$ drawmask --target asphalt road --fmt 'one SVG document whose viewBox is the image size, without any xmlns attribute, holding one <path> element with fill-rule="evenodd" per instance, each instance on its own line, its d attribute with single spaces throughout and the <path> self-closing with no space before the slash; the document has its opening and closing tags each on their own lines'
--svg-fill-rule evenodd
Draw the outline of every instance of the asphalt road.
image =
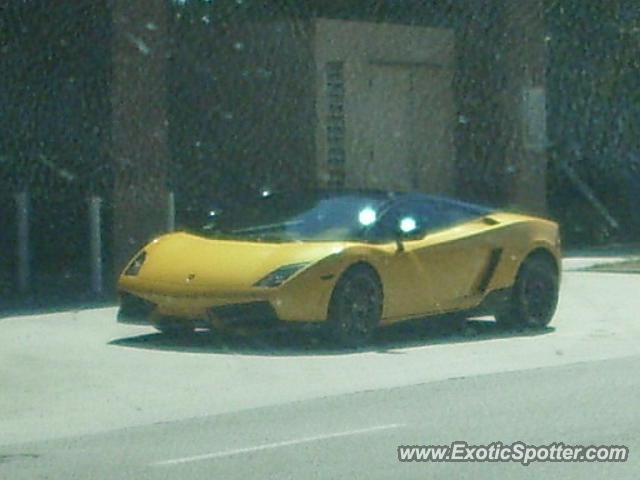
<svg viewBox="0 0 640 480">
<path fill-rule="evenodd" d="M 637 478 L 640 419 L 636 404 L 640 398 L 640 325 L 638 321 L 640 276 L 569 272 L 564 277 L 559 310 L 551 328 L 542 332 L 502 332 L 488 321 L 472 321 L 464 334 L 441 328 L 398 328 L 381 332 L 369 348 L 358 352 L 337 349 L 302 334 L 243 339 L 214 337 L 205 333 L 184 339 L 168 339 L 147 328 L 117 325 L 112 308 L 0 319 L 0 479 L 71 478 L 205 478 L 209 479 L 388 478 Z M 573 445 L 627 445 L 631 455 L 627 463 L 536 463 L 526 467 L 516 463 L 400 463 L 397 458 L 398 445 L 445 444 L 458 440 L 474 444 L 521 441 L 539 446 L 557 442 Z"/>
</svg>

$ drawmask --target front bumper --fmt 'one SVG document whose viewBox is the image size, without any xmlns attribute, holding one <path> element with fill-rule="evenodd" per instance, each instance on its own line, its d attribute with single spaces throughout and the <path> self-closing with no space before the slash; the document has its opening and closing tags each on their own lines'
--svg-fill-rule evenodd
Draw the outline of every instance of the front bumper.
<svg viewBox="0 0 640 480">
<path fill-rule="evenodd" d="M 149 325 L 151 322 L 150 317 L 156 308 L 156 305 L 151 302 L 125 292 L 120 292 L 120 307 L 117 316 L 117 321 L 121 323 L 137 325 Z"/>
<path fill-rule="evenodd" d="M 168 318 L 178 322 L 187 323 L 194 327 L 225 330 L 248 329 L 274 329 L 287 323 L 279 318 L 276 310 L 268 300 L 239 299 L 235 302 L 211 305 L 203 307 L 202 300 L 198 301 L 193 299 L 162 297 L 160 302 L 156 303 L 150 299 L 126 292 L 120 292 L 120 306 L 117 319 L 119 323 L 138 325 L 153 325 L 160 324 Z"/>
<path fill-rule="evenodd" d="M 326 320 L 328 305 L 336 279 L 334 275 L 326 276 L 324 270 L 314 274 L 307 271 L 277 287 L 258 287 L 252 286 L 224 289 L 190 283 L 172 283 L 132 276 L 120 276 L 118 287 L 122 303 L 122 323 L 138 323 L 140 317 L 153 324 L 155 319 L 168 317 L 207 324 L 214 327 L 223 328 L 233 324 L 256 323 L 267 326 L 273 325 L 279 322 L 322 322 Z"/>
</svg>

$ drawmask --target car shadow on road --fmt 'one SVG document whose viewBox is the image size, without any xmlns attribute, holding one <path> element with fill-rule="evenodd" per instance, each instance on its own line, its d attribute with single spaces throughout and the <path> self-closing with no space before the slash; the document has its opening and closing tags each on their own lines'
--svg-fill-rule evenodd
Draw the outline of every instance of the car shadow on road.
<svg viewBox="0 0 640 480">
<path fill-rule="evenodd" d="M 403 354 L 402 349 L 432 345 L 464 343 L 503 338 L 535 336 L 547 334 L 554 331 L 553 326 L 542 329 L 505 329 L 491 320 L 473 319 L 467 321 L 463 327 L 453 325 L 449 322 L 443 322 L 432 320 L 404 323 L 378 330 L 366 346 L 355 348 L 343 347 L 335 344 L 320 331 L 305 329 L 293 329 L 259 333 L 251 335 L 237 335 L 225 332 L 197 331 L 188 335 L 174 336 L 158 333 L 153 333 L 111 340 L 110 345 L 134 348 L 209 354 L 230 354 L 260 356 L 295 356 L 342 355 L 366 352 L 372 352 L 392 354 Z"/>
</svg>

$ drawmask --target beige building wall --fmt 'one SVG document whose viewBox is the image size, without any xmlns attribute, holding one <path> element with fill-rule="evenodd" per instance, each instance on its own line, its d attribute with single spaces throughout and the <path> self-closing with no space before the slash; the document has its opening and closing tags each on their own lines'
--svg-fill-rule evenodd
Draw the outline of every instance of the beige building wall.
<svg viewBox="0 0 640 480">
<path fill-rule="evenodd" d="M 451 83 L 454 65 L 454 38 L 452 30 L 397 25 L 318 19 L 315 23 L 314 45 L 317 74 L 317 119 L 316 140 L 319 180 L 322 185 L 425 191 L 431 193 L 454 194 L 455 154 L 453 139 L 455 109 Z"/>
</svg>

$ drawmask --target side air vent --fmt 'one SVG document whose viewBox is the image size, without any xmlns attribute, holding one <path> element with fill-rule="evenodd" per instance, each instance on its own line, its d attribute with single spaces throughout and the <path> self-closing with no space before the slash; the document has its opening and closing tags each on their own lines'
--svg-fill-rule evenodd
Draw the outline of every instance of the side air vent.
<svg viewBox="0 0 640 480">
<path fill-rule="evenodd" d="M 493 249 L 490 254 L 488 260 L 487 265 L 478 285 L 478 291 L 484 294 L 491 280 L 500 261 L 502 254 L 503 250 L 501 249 Z"/>
</svg>

